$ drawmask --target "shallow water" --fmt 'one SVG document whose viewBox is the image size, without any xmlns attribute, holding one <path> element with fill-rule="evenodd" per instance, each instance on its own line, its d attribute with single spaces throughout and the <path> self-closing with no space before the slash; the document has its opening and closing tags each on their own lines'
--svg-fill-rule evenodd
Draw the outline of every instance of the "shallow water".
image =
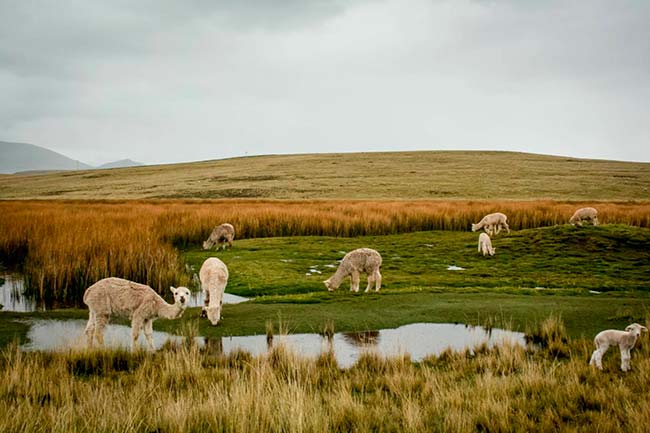
<svg viewBox="0 0 650 433">
<path fill-rule="evenodd" d="M 22 278 L 9 275 L 3 275 L 4 280 L 4 284 L 0 285 L 0 304 L 3 305 L 2 311 L 31 312 L 39 310 L 43 308 L 37 308 L 37 304 L 35 300 L 31 300 L 24 296 L 22 296 L 23 290 L 23 282 Z"/>
<path fill-rule="evenodd" d="M 22 278 L 18 276 L 4 275 L 5 282 L 0 287 L 0 305 L 4 305 L 1 311 L 29 312 L 46 310 L 43 306 L 39 306 L 36 301 L 32 300 L 27 297 L 22 295 L 23 291 L 23 282 Z M 204 297 L 202 291 L 193 292 L 188 305 L 190 307 L 202 307 L 204 303 Z M 223 304 L 235 304 L 247 301 L 250 299 L 228 293 L 224 293 Z"/>
<path fill-rule="evenodd" d="M 456 351 L 470 350 L 486 343 L 490 347 L 507 342 L 522 346 L 526 345 L 523 333 L 494 329 L 487 331 L 481 327 L 442 323 L 416 323 L 397 328 L 355 333 L 336 333 L 330 341 L 317 334 L 293 334 L 274 336 L 272 344 L 284 344 L 290 349 L 304 356 L 315 357 L 331 346 L 339 365 L 344 368 L 352 366 L 363 352 L 373 352 L 386 356 L 394 356 L 406 353 L 410 354 L 412 360 L 419 361 L 429 355 L 437 355 L 448 349 Z M 65 350 L 71 348 L 81 348 L 85 345 L 83 332 L 86 324 L 85 320 L 58 321 L 54 320 L 30 320 L 31 326 L 28 335 L 29 342 L 22 347 L 27 350 Z M 255 355 L 266 354 L 269 348 L 266 335 L 253 335 L 251 336 L 219 337 L 196 337 L 196 343 L 208 350 L 218 353 L 228 354 L 236 350 L 243 350 Z M 121 325 L 108 325 L 105 332 L 105 345 L 112 347 L 130 347 L 130 327 Z M 168 339 L 174 341 L 184 341 L 182 337 L 154 331 L 154 346 L 159 349 Z M 143 334 L 138 341 L 144 348 L 146 344 Z"/>
</svg>

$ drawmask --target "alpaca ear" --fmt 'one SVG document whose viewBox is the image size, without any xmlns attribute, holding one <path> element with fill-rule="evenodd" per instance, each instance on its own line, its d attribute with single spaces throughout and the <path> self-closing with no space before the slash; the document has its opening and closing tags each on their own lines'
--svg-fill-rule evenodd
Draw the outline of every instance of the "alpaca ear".
<svg viewBox="0 0 650 433">
<path fill-rule="evenodd" d="M 641 326 L 641 330 L 645 332 L 648 332 L 648 328 L 644 326 Z"/>
<path fill-rule="evenodd" d="M 177 291 L 177 290 L 174 286 L 170 286 L 170 288 L 171 292 L 175 295 Z"/>
<path fill-rule="evenodd" d="M 632 325 L 630 325 L 626 327 L 625 330 L 627 332 L 631 331 L 632 329 Z"/>
</svg>

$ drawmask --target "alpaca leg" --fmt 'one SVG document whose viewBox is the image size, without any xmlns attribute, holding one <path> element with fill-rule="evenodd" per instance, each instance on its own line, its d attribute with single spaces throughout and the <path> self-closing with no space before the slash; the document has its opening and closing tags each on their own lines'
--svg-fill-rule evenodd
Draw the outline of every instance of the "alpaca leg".
<svg viewBox="0 0 650 433">
<path fill-rule="evenodd" d="M 621 348 L 620 350 L 621 356 L 621 370 L 625 372 L 629 371 L 630 369 L 630 361 L 631 357 L 630 350 Z"/>
<path fill-rule="evenodd" d="M 105 327 L 109 320 L 108 316 L 95 315 L 95 328 L 94 332 L 95 338 L 97 342 L 100 346 L 104 346 L 104 331 Z"/>
<path fill-rule="evenodd" d="M 152 326 L 153 322 L 154 321 L 150 319 L 144 321 L 143 329 L 149 347 L 151 351 L 155 351 L 154 343 L 152 334 L 153 334 Z"/>
<path fill-rule="evenodd" d="M 590 361 L 590 365 L 595 365 L 598 369 L 602 370 L 603 369 L 602 364 L 602 358 L 608 349 L 609 345 L 601 345 L 603 346 L 598 346 L 597 348 L 593 353 Z"/>
<path fill-rule="evenodd" d="M 593 224 L 594 226 L 598 226 L 599 224 L 598 218 L 596 217 L 594 217 L 593 220 Z"/>
<path fill-rule="evenodd" d="M 505 229 L 509 235 L 510 232 L 509 225 L 505 222 L 503 224 Z"/>
<path fill-rule="evenodd" d="M 131 324 L 132 330 L 132 342 L 131 347 L 132 351 L 136 351 L 137 342 L 141 330 L 143 326 L 143 319 L 135 317 L 134 317 Z M 136 312 L 133 314 L 137 314 L 137 310 Z"/>
<path fill-rule="evenodd" d="M 357 271 L 353 271 L 351 274 L 351 291 L 357 292 L 359 291 L 360 277 L 359 273 Z"/>
<path fill-rule="evenodd" d="M 364 292 L 366 293 L 369 292 L 371 287 L 374 283 L 375 282 L 374 278 L 374 273 L 370 273 L 372 274 L 368 274 L 367 285 L 367 286 Z"/>
<path fill-rule="evenodd" d="M 94 346 L 93 345 L 94 336 L 95 330 L 95 315 L 94 311 L 90 310 L 89 313 L 89 319 L 87 325 L 85 329 L 85 333 L 87 344 L 90 347 Z"/>
<path fill-rule="evenodd" d="M 207 317 L 207 307 L 209 306 L 210 296 L 210 291 L 205 289 L 201 289 L 203 290 L 204 298 L 204 305 L 200 314 L 200 317 Z"/>
<path fill-rule="evenodd" d="M 375 290 L 377 293 L 380 289 L 381 288 L 382 276 L 379 270 L 378 269 L 375 273 L 375 278 L 374 276 L 375 284 Z"/>
</svg>

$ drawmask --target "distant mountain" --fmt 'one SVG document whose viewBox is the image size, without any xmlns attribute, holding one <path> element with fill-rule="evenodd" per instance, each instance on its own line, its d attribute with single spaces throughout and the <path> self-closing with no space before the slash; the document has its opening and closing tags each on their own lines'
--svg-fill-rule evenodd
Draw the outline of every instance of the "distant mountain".
<svg viewBox="0 0 650 433">
<path fill-rule="evenodd" d="M 77 160 L 72 159 L 58 153 L 39 146 L 25 143 L 16 143 L 0 141 L 0 173 L 7 174 L 26 171 L 78 170 L 94 168 Z"/>
<path fill-rule="evenodd" d="M 123 159 L 121 160 L 120 160 L 104 164 L 97 167 L 99 169 L 120 168 L 133 167 L 141 166 L 145 165 L 141 163 L 130 159 Z"/>
<path fill-rule="evenodd" d="M 98 168 L 101 169 L 131 167 L 142 166 L 143 164 L 129 159 L 125 159 L 104 164 L 98 167 L 94 167 L 79 161 L 42 147 L 25 143 L 4 142 L 0 140 L 0 174 L 11 174 L 15 173 L 26 174 L 40 174 L 53 171 L 70 170 L 85 170 Z"/>
</svg>

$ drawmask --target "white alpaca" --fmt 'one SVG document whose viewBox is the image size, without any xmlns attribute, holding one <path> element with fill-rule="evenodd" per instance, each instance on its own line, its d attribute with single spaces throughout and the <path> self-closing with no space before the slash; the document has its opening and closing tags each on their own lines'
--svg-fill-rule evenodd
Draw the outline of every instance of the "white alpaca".
<svg viewBox="0 0 650 433">
<path fill-rule="evenodd" d="M 478 252 L 482 252 L 484 256 L 488 254 L 491 256 L 494 256 L 496 248 L 492 248 L 491 239 L 487 233 L 480 233 L 478 241 Z"/>
<path fill-rule="evenodd" d="M 474 232 L 483 229 L 490 235 L 498 234 L 503 227 L 509 234 L 510 232 L 509 227 L 507 223 L 507 216 L 502 213 L 498 212 L 484 216 L 480 222 L 476 224 L 472 224 L 472 231 Z"/>
<path fill-rule="evenodd" d="M 199 275 L 201 286 L 204 296 L 204 305 L 201 315 L 206 315 L 212 325 L 217 325 L 220 320 L 224 293 L 228 280 L 229 275 L 227 266 L 218 258 L 212 257 L 205 260 L 200 270 Z"/>
<path fill-rule="evenodd" d="M 570 224 L 575 225 L 582 226 L 583 221 L 589 222 L 596 226 L 599 224 L 597 216 L 598 212 L 595 208 L 591 207 L 577 209 L 569 221 Z"/>
<path fill-rule="evenodd" d="M 216 243 L 217 247 L 217 251 L 221 246 L 225 251 L 226 244 L 232 248 L 232 243 L 234 239 L 235 235 L 235 231 L 233 226 L 228 223 L 224 223 L 214 228 L 209 237 L 203 244 L 203 250 L 211 249 Z"/>
<path fill-rule="evenodd" d="M 365 292 L 368 292 L 373 284 L 375 285 L 375 291 L 379 291 L 381 286 L 382 277 L 380 271 L 382 260 L 381 256 L 377 251 L 367 248 L 359 248 L 346 254 L 342 260 L 334 275 L 323 282 L 328 290 L 332 291 L 338 288 L 342 282 L 344 278 L 350 275 L 351 279 L 351 286 L 350 291 L 359 292 L 360 274 L 362 271 L 368 275 L 368 283 Z"/>
<path fill-rule="evenodd" d="M 618 346 L 621 354 L 621 371 L 628 371 L 630 368 L 630 361 L 631 355 L 630 353 L 642 331 L 648 332 L 647 328 L 634 322 L 625 328 L 625 331 L 615 330 L 606 330 L 597 334 L 594 340 L 596 348 L 591 357 L 589 364 L 593 365 L 602 370 L 602 358 L 610 346 Z"/>
<path fill-rule="evenodd" d="M 131 318 L 132 336 L 132 350 L 135 350 L 136 345 L 141 329 L 143 329 L 150 349 L 154 350 L 152 332 L 152 323 L 157 318 L 175 319 L 180 317 L 186 309 L 186 303 L 190 296 L 190 292 L 186 287 L 170 288 L 174 297 L 175 303 L 170 305 L 150 287 L 124 279 L 112 277 L 103 279 L 90 286 L 84 293 L 83 301 L 89 308 L 89 318 L 85 331 L 86 339 L 90 347 L 95 339 L 102 346 L 104 342 L 103 331 L 111 316 Z"/>
</svg>

